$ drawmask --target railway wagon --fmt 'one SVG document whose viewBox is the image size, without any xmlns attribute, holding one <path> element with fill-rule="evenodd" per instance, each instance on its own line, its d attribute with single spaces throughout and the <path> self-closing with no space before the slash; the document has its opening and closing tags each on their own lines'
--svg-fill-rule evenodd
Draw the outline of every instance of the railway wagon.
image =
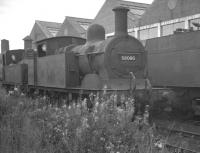
<svg viewBox="0 0 200 153">
<path fill-rule="evenodd" d="M 199 44 L 200 36 L 200 31 L 192 31 L 194 32 L 189 31 L 189 32 L 176 33 L 172 35 L 156 38 L 151 39 L 146 41 L 146 50 L 148 50 L 148 72 L 151 82 L 154 87 L 166 87 L 172 89 L 176 96 L 175 95 L 174 102 L 175 100 L 179 101 L 178 107 L 186 109 L 191 109 L 192 104 L 199 99 L 200 95 L 200 42 Z"/>
</svg>

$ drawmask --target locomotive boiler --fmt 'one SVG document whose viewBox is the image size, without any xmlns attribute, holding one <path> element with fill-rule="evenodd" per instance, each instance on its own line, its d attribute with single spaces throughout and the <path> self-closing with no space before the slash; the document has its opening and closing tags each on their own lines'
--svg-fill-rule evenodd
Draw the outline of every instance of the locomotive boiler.
<svg viewBox="0 0 200 153">
<path fill-rule="evenodd" d="M 81 88 L 86 89 L 101 89 L 105 87 L 105 85 L 108 89 L 119 90 L 129 90 L 131 85 L 135 84 L 137 88 L 144 88 L 145 84 L 146 70 L 146 53 L 144 48 L 142 44 L 138 40 L 131 36 L 127 32 L 127 15 L 128 9 L 123 7 L 118 7 L 113 9 L 115 16 L 115 32 L 114 36 L 105 40 L 105 32 L 104 28 L 100 25 L 96 24 L 92 25 L 88 28 L 87 35 L 87 39 L 85 44 L 81 46 L 77 46 L 71 47 L 70 51 L 74 53 L 78 56 L 78 60 L 80 72 L 81 76 L 82 74 Z M 133 80 L 131 74 L 133 74 L 137 79 Z"/>
</svg>

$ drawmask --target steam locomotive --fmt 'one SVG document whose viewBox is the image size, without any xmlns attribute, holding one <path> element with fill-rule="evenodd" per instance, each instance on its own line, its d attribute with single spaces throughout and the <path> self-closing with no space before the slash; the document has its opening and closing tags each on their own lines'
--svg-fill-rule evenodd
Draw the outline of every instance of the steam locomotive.
<svg viewBox="0 0 200 153">
<path fill-rule="evenodd" d="M 69 93 L 70 95 L 79 93 L 81 91 L 87 93 L 94 91 L 100 91 L 105 89 L 109 91 L 120 91 L 124 92 L 136 89 L 142 91 L 147 89 L 147 55 L 144 47 L 140 41 L 127 34 L 127 15 L 128 9 L 123 7 L 117 7 L 113 9 L 115 16 L 115 35 L 105 40 L 105 30 L 101 25 L 95 24 L 90 26 L 87 31 L 87 38 L 86 40 L 82 38 L 68 36 L 56 37 L 46 39 L 36 42 L 37 51 L 29 50 L 24 50 L 21 55 L 16 51 L 7 51 L 3 56 L 3 84 L 7 86 L 12 86 L 17 85 L 29 92 L 34 92 L 35 90 L 39 90 L 43 92 L 56 92 Z"/>
<path fill-rule="evenodd" d="M 128 9 L 123 7 L 118 7 L 113 9 L 115 16 L 115 35 L 105 40 L 105 30 L 101 25 L 95 24 L 90 26 L 87 31 L 87 39 L 69 36 L 55 37 L 46 39 L 36 42 L 37 50 L 28 49 L 22 50 L 12 50 L 6 51 L 3 55 L 3 85 L 9 88 L 17 85 L 25 91 L 31 93 L 38 90 L 42 92 L 63 93 L 68 93 L 69 98 L 82 92 L 87 93 L 104 90 L 125 92 L 133 91 L 143 93 L 149 89 L 151 85 L 148 81 L 149 77 L 153 87 L 152 93 L 153 101 L 159 100 L 165 98 L 165 102 L 179 109 L 193 109 L 198 114 L 200 111 L 200 79 L 199 66 L 200 68 L 199 55 L 199 50 L 200 46 L 198 41 L 200 36 L 200 31 L 179 33 L 173 35 L 151 39 L 146 41 L 146 46 L 144 47 L 141 42 L 133 37 L 128 35 L 127 30 L 127 15 Z"/>
</svg>

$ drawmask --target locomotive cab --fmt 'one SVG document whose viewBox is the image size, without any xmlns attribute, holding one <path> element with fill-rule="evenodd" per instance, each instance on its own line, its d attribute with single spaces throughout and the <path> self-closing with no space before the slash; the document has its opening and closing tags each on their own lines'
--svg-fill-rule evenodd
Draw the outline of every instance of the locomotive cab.
<svg viewBox="0 0 200 153">
<path fill-rule="evenodd" d="M 41 57 L 46 56 L 47 47 L 45 43 L 43 44 L 41 44 L 37 46 L 38 57 Z"/>
<path fill-rule="evenodd" d="M 72 44 L 76 45 L 80 45 L 85 43 L 85 39 L 76 37 L 66 36 L 61 36 L 57 37 L 54 37 L 41 40 L 36 42 L 36 46 L 38 57 L 48 56 L 51 55 L 55 55 L 56 53 L 59 49 L 60 48 L 62 48 Z"/>
</svg>

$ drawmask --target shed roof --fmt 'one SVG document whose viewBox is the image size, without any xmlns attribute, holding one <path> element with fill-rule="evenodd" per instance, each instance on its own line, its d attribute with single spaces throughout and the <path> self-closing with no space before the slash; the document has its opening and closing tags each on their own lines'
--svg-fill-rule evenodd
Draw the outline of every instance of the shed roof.
<svg viewBox="0 0 200 153">
<path fill-rule="evenodd" d="M 136 25 L 137 21 L 145 11 L 145 9 L 150 5 L 148 4 L 140 3 L 127 1 L 119 0 L 106 0 L 104 4 L 97 15 L 96 16 L 93 22 L 101 25 L 105 27 L 106 33 L 109 33 L 114 32 L 114 12 L 111 10 L 115 7 L 119 6 L 123 6 L 129 8 L 130 10 L 128 14 L 128 26 L 129 28 L 133 28 Z"/>
<path fill-rule="evenodd" d="M 151 6 L 150 6 L 142 16 L 140 20 L 140 26 L 147 25 L 160 22 L 161 21 L 165 21 L 173 19 L 179 18 L 196 14 L 200 13 L 200 0 L 154 0 L 154 1 Z"/>
<path fill-rule="evenodd" d="M 82 18 L 72 17 L 66 16 L 64 21 L 58 33 L 57 32 L 57 36 L 63 36 L 67 35 L 71 36 L 84 37 L 85 34 L 88 27 L 92 22 L 92 19 L 88 19 Z"/>
<path fill-rule="evenodd" d="M 56 36 L 56 35 L 60 28 L 62 24 L 62 23 L 51 22 L 43 21 L 36 20 L 36 22 L 35 20 L 36 24 L 38 24 L 41 29 L 47 37 L 48 38 L 55 36 Z"/>
</svg>

